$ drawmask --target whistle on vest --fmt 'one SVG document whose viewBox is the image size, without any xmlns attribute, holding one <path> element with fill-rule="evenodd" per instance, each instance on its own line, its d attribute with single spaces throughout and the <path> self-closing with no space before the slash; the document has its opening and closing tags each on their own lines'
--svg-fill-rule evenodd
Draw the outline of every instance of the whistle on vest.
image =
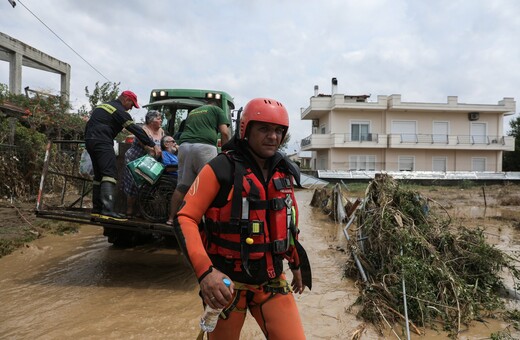
<svg viewBox="0 0 520 340">
<path fill-rule="evenodd" d="M 264 233 L 264 222 L 257 220 L 249 221 L 249 203 L 248 199 L 244 197 L 242 200 L 241 224 L 241 236 L 245 239 L 247 244 L 251 244 L 254 243 L 250 237 L 260 235 Z M 251 239 L 248 243 L 247 239 Z"/>
</svg>

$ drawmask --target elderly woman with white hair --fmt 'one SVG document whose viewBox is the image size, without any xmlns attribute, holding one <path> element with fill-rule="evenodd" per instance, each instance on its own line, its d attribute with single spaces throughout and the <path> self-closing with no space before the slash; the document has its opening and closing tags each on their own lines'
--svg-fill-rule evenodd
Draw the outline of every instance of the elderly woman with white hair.
<svg viewBox="0 0 520 340">
<path fill-rule="evenodd" d="M 162 127 L 162 123 L 163 117 L 162 113 L 156 110 L 149 110 L 145 117 L 145 122 L 143 129 L 154 142 L 156 145 L 161 146 L 161 139 L 164 137 L 165 133 Z M 138 192 L 137 187 L 133 179 L 132 175 L 126 166 L 123 179 L 123 190 L 127 196 L 127 208 L 126 213 L 128 219 L 134 217 L 134 208 Z M 154 156 L 153 149 L 143 144 L 136 139 L 135 139 L 132 145 L 125 154 L 125 164 L 126 164 L 147 154 Z M 155 156 L 160 157 L 160 154 Z"/>
</svg>

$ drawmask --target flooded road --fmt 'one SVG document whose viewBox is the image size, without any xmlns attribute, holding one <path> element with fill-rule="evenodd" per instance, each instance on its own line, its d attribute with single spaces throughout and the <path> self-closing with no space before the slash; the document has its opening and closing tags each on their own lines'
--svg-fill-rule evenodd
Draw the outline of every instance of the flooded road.
<svg viewBox="0 0 520 340">
<path fill-rule="evenodd" d="M 197 281 L 185 259 L 176 250 L 145 247 L 123 250 L 108 245 L 100 227 L 83 226 L 78 234 L 63 236 L 48 236 L 0 259 L 0 339 L 195 339 L 198 334 L 198 319 L 202 311 Z M 353 281 L 342 278 L 342 268 L 349 255 L 340 250 L 346 245 L 340 225 L 336 225 L 318 209 L 310 207 L 312 191 L 297 191 L 297 197 L 300 207 L 300 238 L 309 255 L 313 272 L 313 290 L 296 296 L 297 302 L 308 339 L 348 339 L 353 331 L 363 323 L 347 310 L 359 295 Z M 488 337 L 494 331 L 502 329 L 507 325 L 496 321 L 491 321 L 484 326 L 477 325 L 463 337 L 467 339 Z M 248 315 L 241 339 L 263 339 L 262 333 L 252 318 Z M 361 339 L 381 339 L 374 330 L 367 326 Z M 446 338 L 431 331 L 426 338 Z M 390 333 L 383 338 L 397 338 Z"/>
<path fill-rule="evenodd" d="M 198 296 L 198 283 L 184 257 L 172 249 L 157 249 L 144 247 L 127 250 L 116 249 L 108 245 L 100 227 L 83 226 L 78 234 L 63 236 L 49 236 L 36 241 L 12 254 L 0 259 L 0 296 L 2 315 L 0 319 L 0 338 L 9 339 L 195 339 L 198 334 L 198 319 L 202 311 L 201 301 Z M 347 256 L 329 247 L 328 240 L 336 235 L 336 226 L 318 211 L 309 206 L 312 195 L 312 191 L 299 191 L 297 195 L 299 203 L 303 208 L 301 212 L 301 239 L 310 257 L 314 279 L 313 292 L 306 290 L 302 295 L 296 296 L 308 339 L 336 339 L 341 334 L 346 334 L 360 322 L 344 311 L 357 297 L 357 290 L 351 281 L 342 280 L 341 266 Z M 242 335 L 242 339 L 263 339 L 262 333 L 252 318 L 248 317 Z"/>
</svg>

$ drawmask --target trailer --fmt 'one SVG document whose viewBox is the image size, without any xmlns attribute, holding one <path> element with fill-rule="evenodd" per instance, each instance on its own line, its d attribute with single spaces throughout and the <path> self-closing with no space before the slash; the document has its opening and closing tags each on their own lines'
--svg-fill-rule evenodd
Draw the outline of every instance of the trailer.
<svg viewBox="0 0 520 340">
<path fill-rule="evenodd" d="M 172 178 L 167 174 L 162 175 L 156 183 L 152 185 L 146 183 L 140 186 L 137 203 L 141 216 L 122 222 L 91 217 L 92 201 L 92 178 L 79 173 L 80 161 L 84 148 L 84 140 L 52 140 L 47 144 L 36 205 L 36 217 L 40 218 L 92 225 L 102 227 L 109 243 L 119 247 L 131 247 L 162 238 L 170 245 L 177 245 L 173 227 L 164 223 L 167 219 L 171 196 L 176 186 L 176 179 Z M 122 175 L 125 167 L 124 154 L 131 144 L 123 142 L 115 144 L 119 177 L 115 211 L 122 213 L 126 213 L 126 197 L 122 189 Z"/>
<path fill-rule="evenodd" d="M 144 243 L 159 237 L 165 239 L 168 244 L 177 245 L 173 226 L 165 224 L 168 217 L 171 197 L 176 186 L 176 180 L 164 173 L 155 184 L 145 183 L 139 186 L 137 204 L 142 216 L 122 222 L 91 217 L 90 212 L 92 208 L 92 178 L 79 173 L 81 156 L 85 148 L 83 140 L 52 140 L 47 144 L 36 207 L 36 217 L 99 226 L 104 228 L 104 235 L 108 238 L 108 242 L 120 247 L 129 247 Z M 173 136 L 179 132 L 180 124 L 194 108 L 204 105 L 209 101 L 216 101 L 232 122 L 235 106 L 232 98 L 227 92 L 215 90 L 162 88 L 151 90 L 149 104 L 142 106 L 159 111 L 163 114 L 166 133 Z M 117 192 L 115 212 L 126 214 L 126 197 L 122 189 L 123 170 L 127 167 L 124 161 L 125 152 L 131 147 L 132 138 L 115 144 L 117 158 L 118 176 Z"/>
</svg>

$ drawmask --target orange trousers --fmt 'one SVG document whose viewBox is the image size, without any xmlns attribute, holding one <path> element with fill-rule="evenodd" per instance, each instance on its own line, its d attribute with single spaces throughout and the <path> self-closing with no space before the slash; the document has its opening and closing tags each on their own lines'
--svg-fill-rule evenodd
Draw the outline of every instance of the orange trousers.
<svg viewBox="0 0 520 340">
<path fill-rule="evenodd" d="M 239 339 L 246 315 L 248 309 L 257 322 L 267 339 L 272 340 L 304 340 L 305 336 L 298 309 L 292 292 L 286 294 L 265 292 L 261 289 L 249 287 L 248 290 L 235 290 L 235 299 L 237 294 L 241 294 L 239 300 L 236 306 L 227 319 L 219 319 L 216 327 L 214 331 L 208 334 L 209 340 L 228 340 Z M 252 297 L 248 305 L 246 297 L 248 291 Z"/>
</svg>

